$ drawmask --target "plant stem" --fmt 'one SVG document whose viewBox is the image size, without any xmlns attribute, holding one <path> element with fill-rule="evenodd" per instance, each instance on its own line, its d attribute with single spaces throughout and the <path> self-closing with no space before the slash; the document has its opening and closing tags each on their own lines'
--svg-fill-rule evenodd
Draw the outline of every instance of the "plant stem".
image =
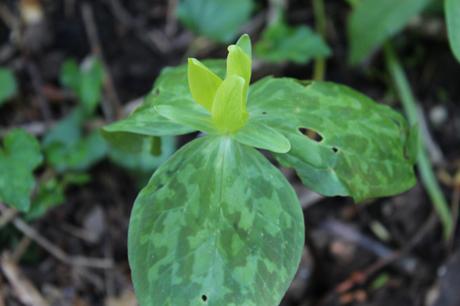
<svg viewBox="0 0 460 306">
<path fill-rule="evenodd" d="M 450 209 L 441 190 L 435 175 L 433 171 L 432 166 L 427 154 L 423 139 L 421 137 L 417 152 L 417 164 L 421 177 L 422 182 L 426 189 L 443 226 L 444 239 L 448 240 L 452 233 L 453 227 L 453 222 Z M 410 126 L 418 125 L 419 119 L 417 109 L 417 104 L 406 75 L 391 44 L 387 43 L 384 48 L 385 56 L 387 67 L 395 85 L 398 94 L 409 122 Z"/>
<path fill-rule="evenodd" d="M 313 7 L 317 32 L 318 32 L 324 40 L 326 36 L 326 22 L 325 9 L 323 0 L 313 0 Z M 325 76 L 326 64 L 326 59 L 323 57 L 317 57 L 315 60 L 314 65 L 313 80 L 324 80 Z"/>
</svg>

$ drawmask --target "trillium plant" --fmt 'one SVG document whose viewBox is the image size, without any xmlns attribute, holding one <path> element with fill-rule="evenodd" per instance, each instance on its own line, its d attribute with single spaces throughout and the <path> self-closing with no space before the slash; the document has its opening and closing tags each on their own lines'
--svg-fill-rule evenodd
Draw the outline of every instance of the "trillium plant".
<svg viewBox="0 0 460 306">
<path fill-rule="evenodd" d="M 416 140 L 400 114 L 345 86 L 327 82 L 307 82 L 289 78 L 266 77 L 251 85 L 251 43 L 248 35 L 243 35 L 236 44 L 228 47 L 227 61 L 189 59 L 188 65 L 165 69 L 158 78 L 152 91 L 141 106 L 125 119 L 104 127 L 105 133 L 112 141 L 135 148 L 141 138 L 183 134 L 200 131 L 199 137 L 185 145 L 155 172 L 135 201 L 129 225 L 128 250 L 134 287 L 141 306 L 211 305 L 216 306 L 263 306 L 278 305 L 296 273 L 304 246 L 304 222 L 302 210 L 293 188 L 282 174 L 257 148 L 269 152 L 280 165 L 294 169 L 306 187 L 325 196 L 352 196 L 357 203 L 369 198 L 396 194 L 411 188 L 415 182 L 413 169 Z"/>
</svg>

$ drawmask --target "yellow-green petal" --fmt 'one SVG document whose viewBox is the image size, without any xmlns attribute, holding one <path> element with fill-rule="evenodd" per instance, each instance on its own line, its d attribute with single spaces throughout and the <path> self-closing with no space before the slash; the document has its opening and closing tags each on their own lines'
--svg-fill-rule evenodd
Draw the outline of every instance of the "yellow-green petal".
<svg viewBox="0 0 460 306">
<path fill-rule="evenodd" d="M 222 81 L 218 76 L 199 61 L 193 58 L 189 58 L 188 63 L 188 82 L 190 90 L 192 96 L 195 101 L 203 106 L 208 110 L 211 111 L 214 97 L 219 86 L 221 85 Z"/>
<path fill-rule="evenodd" d="M 244 85 L 243 96 L 246 102 L 247 93 L 250 81 L 251 75 L 251 59 L 248 55 L 240 46 L 236 45 L 232 45 L 228 47 L 229 53 L 227 59 L 227 77 L 235 75 L 242 77 L 245 80 Z"/>
<path fill-rule="evenodd" d="M 250 38 L 248 34 L 243 34 L 238 40 L 236 44 L 238 46 L 247 54 L 249 58 L 252 58 L 252 49 L 251 42 Z"/>
<path fill-rule="evenodd" d="M 226 133 L 235 131 L 242 127 L 246 123 L 248 116 L 246 109 L 245 102 L 243 98 L 243 94 L 245 83 L 245 81 L 241 76 L 233 75 L 226 78 L 218 89 L 215 96 L 212 109 L 212 118 L 217 128 L 222 132 Z"/>
</svg>

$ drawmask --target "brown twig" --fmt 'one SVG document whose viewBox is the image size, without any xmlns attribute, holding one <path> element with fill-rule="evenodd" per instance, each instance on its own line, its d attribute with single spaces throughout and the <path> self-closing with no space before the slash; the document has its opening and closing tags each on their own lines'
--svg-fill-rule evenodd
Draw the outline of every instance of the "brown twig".
<svg viewBox="0 0 460 306">
<path fill-rule="evenodd" d="M 348 224 L 335 220 L 328 220 L 321 225 L 322 229 L 331 234 L 351 243 L 355 244 L 363 249 L 371 252 L 381 259 L 376 263 L 375 266 L 368 270 L 374 272 L 391 263 L 395 262 L 398 268 L 408 274 L 413 273 L 415 268 L 420 264 L 416 258 L 407 256 L 408 251 L 416 244 L 409 243 L 411 248 L 405 248 L 400 251 L 391 249 L 379 241 L 367 236 Z"/>
<path fill-rule="evenodd" d="M 1 267 L 5 276 L 13 288 L 15 292 L 16 297 L 25 305 L 30 306 L 47 306 L 49 305 L 43 297 L 35 287 L 22 273 L 18 267 L 8 254 L 4 253 L 1 259 Z"/>
<path fill-rule="evenodd" d="M 5 212 L 0 216 L 0 229 L 2 228 L 11 222 L 18 214 L 19 213 L 15 210 L 9 210 Z"/>
<path fill-rule="evenodd" d="M 115 88 L 113 79 L 107 64 L 103 55 L 103 51 L 102 46 L 100 42 L 96 25 L 92 8 L 88 3 L 84 3 L 81 8 L 81 12 L 83 17 L 83 20 L 88 38 L 90 43 L 93 54 L 99 58 L 104 68 L 106 75 L 105 90 L 109 99 L 107 101 L 103 99 L 102 104 L 103 111 L 105 116 L 108 121 L 112 121 L 115 119 L 120 117 L 121 113 L 121 104 L 119 99 Z"/>
<path fill-rule="evenodd" d="M 106 0 L 116 20 L 121 23 L 122 26 L 129 29 L 129 28 L 133 27 L 135 23 L 135 19 L 125 10 L 123 6 L 120 2 L 119 0 Z"/>
<path fill-rule="evenodd" d="M 374 275 L 387 266 L 393 264 L 397 264 L 405 273 L 413 273 L 418 268 L 422 267 L 415 257 L 408 257 L 408 254 L 418 243 L 432 228 L 438 221 L 434 212 L 426 221 L 420 229 L 401 250 L 392 250 L 376 241 L 371 240 L 351 227 L 333 220 L 333 224 L 325 222 L 326 227 L 334 234 L 344 239 L 357 244 L 371 251 L 376 255 L 380 257 L 377 261 L 360 271 L 352 273 L 349 277 L 337 285 L 334 291 L 329 294 L 343 294 L 357 286 L 363 285 Z"/>
<path fill-rule="evenodd" d="M 168 0 L 168 5 L 166 19 L 165 32 L 168 37 L 172 37 L 174 33 L 178 32 L 177 31 L 177 24 L 176 11 L 178 3 L 178 0 Z"/>
<path fill-rule="evenodd" d="M 19 242 L 11 255 L 13 261 L 18 262 L 22 257 L 29 247 L 32 242 L 32 241 L 29 237 L 25 236 L 19 241 Z"/>
<path fill-rule="evenodd" d="M 112 268 L 113 264 L 112 260 L 107 258 L 91 258 L 80 256 L 75 256 L 69 255 L 50 241 L 43 236 L 37 231 L 32 227 L 30 226 L 19 217 L 15 217 L 12 221 L 13 225 L 20 231 L 25 235 L 34 241 L 40 246 L 57 259 L 68 265 L 75 266 L 104 269 Z M 3 205 L 0 205 L 0 211 L 2 214 L 9 213 L 10 209 Z"/>
</svg>

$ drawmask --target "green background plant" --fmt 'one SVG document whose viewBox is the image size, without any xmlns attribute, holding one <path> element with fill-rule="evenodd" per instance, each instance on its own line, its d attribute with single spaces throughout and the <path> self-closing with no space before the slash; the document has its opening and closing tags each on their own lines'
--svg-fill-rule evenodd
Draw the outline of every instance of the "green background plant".
<svg viewBox="0 0 460 306">
<path fill-rule="evenodd" d="M 17 91 L 17 87 L 16 80 L 13 74 L 10 69 L 2 68 L 0 66 L 0 106 L 5 103 L 6 103 L 8 99 L 15 95 Z"/>
</svg>

